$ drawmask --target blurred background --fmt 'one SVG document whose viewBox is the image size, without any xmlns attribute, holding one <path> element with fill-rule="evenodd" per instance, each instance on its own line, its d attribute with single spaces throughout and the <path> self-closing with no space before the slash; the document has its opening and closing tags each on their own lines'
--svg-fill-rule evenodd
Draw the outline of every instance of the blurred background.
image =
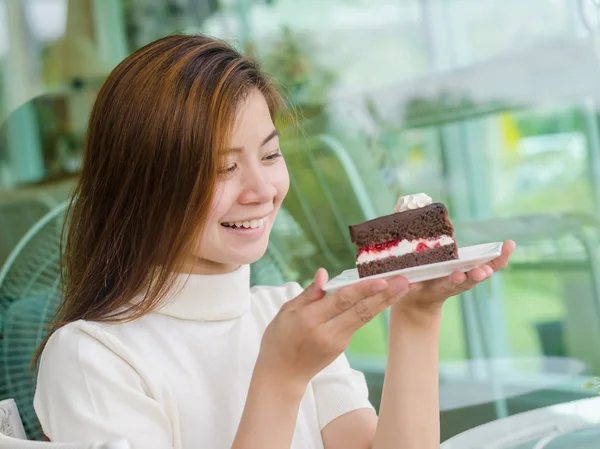
<svg viewBox="0 0 600 449">
<path fill-rule="evenodd" d="M 102 81 L 119 61 L 146 43 L 172 32 L 203 32 L 226 40 L 260 60 L 301 114 L 301 131 L 283 130 L 282 147 L 292 176 L 292 187 L 274 229 L 268 254 L 252 268 L 252 283 L 275 285 L 292 279 L 306 285 L 321 265 L 333 276 L 354 266 L 355 249 L 349 240 L 347 225 L 392 212 L 397 196 L 421 191 L 448 205 L 461 246 L 513 238 L 519 244 L 511 268 L 488 283 L 445 304 L 440 353 L 442 432 L 444 439 L 482 423 L 522 411 L 595 395 L 584 383 L 600 372 L 600 256 L 598 251 L 600 190 L 600 1 L 589 0 L 0 0 L 0 267 L 0 311 L 4 349 L 0 369 L 0 396 L 17 397 L 20 409 L 27 409 L 31 383 L 15 370 L 43 334 L 42 324 L 58 300 L 55 262 L 57 225 L 79 169 L 88 114 Z M 374 405 L 379 404 L 386 352 L 386 320 L 382 317 L 358 332 L 347 353 L 353 365 L 367 374 Z M 24 301 L 35 296 L 42 299 L 25 308 Z M 33 253 L 36 263 L 22 262 Z"/>
</svg>

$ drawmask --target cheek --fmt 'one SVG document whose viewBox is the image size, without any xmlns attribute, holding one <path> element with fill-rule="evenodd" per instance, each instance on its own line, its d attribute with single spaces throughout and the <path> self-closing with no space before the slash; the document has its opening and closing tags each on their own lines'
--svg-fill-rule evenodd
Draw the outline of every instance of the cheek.
<svg viewBox="0 0 600 449">
<path fill-rule="evenodd" d="M 289 174 L 285 162 L 281 164 L 281 169 L 278 170 L 274 179 L 273 182 L 277 190 L 277 195 L 279 202 L 282 202 L 287 193 L 289 189 L 290 183 Z"/>
<path fill-rule="evenodd" d="M 211 202 L 211 208 L 209 214 L 207 218 L 207 225 L 216 224 L 220 224 L 221 218 L 225 216 L 230 208 L 232 203 L 230 199 L 228 194 L 231 189 L 227 189 L 225 184 L 220 184 L 222 185 L 218 185 L 213 198 Z"/>
</svg>

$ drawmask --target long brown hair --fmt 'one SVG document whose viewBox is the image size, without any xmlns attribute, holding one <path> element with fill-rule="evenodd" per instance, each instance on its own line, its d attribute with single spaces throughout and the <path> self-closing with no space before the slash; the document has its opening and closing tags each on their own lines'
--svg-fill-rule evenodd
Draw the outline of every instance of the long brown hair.
<svg viewBox="0 0 600 449">
<path fill-rule="evenodd" d="M 50 335 L 63 325 L 80 319 L 95 321 L 120 321 L 138 318 L 156 309 L 173 284 L 174 274 L 180 269 L 188 248 L 202 232 L 214 192 L 223 147 L 227 144 L 238 106 L 250 89 L 259 89 L 265 97 L 273 115 L 282 102 L 274 87 L 255 62 L 243 56 L 225 42 L 199 35 L 172 35 L 146 45 L 122 61 L 110 74 L 99 92 L 91 113 L 85 142 L 82 171 L 67 214 L 63 262 L 63 298 L 49 333 L 34 358 L 35 366 Z M 130 301 L 140 294 L 144 295 L 142 301 Z"/>
</svg>

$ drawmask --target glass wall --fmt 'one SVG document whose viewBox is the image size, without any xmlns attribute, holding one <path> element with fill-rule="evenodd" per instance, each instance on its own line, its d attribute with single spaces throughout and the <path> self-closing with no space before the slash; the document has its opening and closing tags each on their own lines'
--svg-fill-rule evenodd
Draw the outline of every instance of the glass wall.
<svg viewBox="0 0 600 449">
<path fill-rule="evenodd" d="M 445 304 L 441 343 L 442 423 L 445 437 L 499 416 L 593 394 L 581 386 L 592 375 L 600 373 L 600 262 L 598 254 L 600 187 L 600 149 L 598 103 L 600 96 L 600 23 L 594 2 L 563 0 L 135 0 L 0 0 L 0 188 L 0 264 L 29 227 L 44 213 L 66 199 L 78 170 L 87 117 L 100 83 L 121 59 L 147 42 L 173 32 L 204 32 L 227 40 L 261 61 L 301 112 L 303 133 L 283 131 L 282 145 L 292 178 L 292 187 L 276 226 L 268 253 L 253 269 L 253 283 L 274 284 L 289 280 L 306 284 L 321 265 L 333 276 L 354 265 L 355 250 L 348 237 L 347 225 L 391 212 L 398 195 L 423 191 L 449 206 L 461 246 L 513 238 L 519 246 L 511 268 L 488 283 Z M 378 403 L 386 350 L 386 320 L 380 318 L 357 333 L 347 353 L 354 365 L 367 373 L 374 403 Z M 503 361 L 512 393 L 478 402 L 455 400 L 469 389 L 484 387 L 487 378 L 473 375 L 474 360 Z"/>
</svg>

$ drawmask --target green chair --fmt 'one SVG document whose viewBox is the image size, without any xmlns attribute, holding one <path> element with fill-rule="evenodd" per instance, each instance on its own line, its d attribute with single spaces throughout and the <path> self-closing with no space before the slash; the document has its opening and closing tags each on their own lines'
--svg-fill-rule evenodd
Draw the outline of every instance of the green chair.
<svg viewBox="0 0 600 449">
<path fill-rule="evenodd" d="M 65 201 L 43 216 L 23 237 L 10 254 L 0 273 L 0 399 L 13 398 L 18 406 L 27 436 L 32 440 L 43 439 L 43 435 L 33 408 L 33 399 L 35 387 L 35 375 L 31 368 L 31 359 L 47 332 L 46 327 L 60 302 L 60 268 L 59 264 L 60 250 L 60 237 L 67 205 Z M 291 268 L 288 257 L 301 258 L 311 246 L 302 242 L 301 229 L 283 208 L 272 232 L 272 240 L 264 257 L 251 266 L 251 285 L 279 285 L 291 281 L 300 281 L 297 271 Z"/>
<path fill-rule="evenodd" d="M 31 361 L 39 345 L 46 334 L 46 326 L 60 301 L 59 292 L 60 273 L 59 262 L 60 236 L 67 202 L 56 207 L 41 218 L 23 237 L 10 254 L 0 273 L 0 399 L 13 398 L 18 405 L 28 439 L 43 439 L 43 435 L 33 408 L 33 398 L 35 386 L 35 375 L 31 368 Z"/>
<path fill-rule="evenodd" d="M 291 182 L 290 190 L 283 204 L 304 231 L 306 238 L 317 250 L 312 257 L 308 275 L 321 266 L 326 267 L 332 276 L 354 265 L 356 249 L 349 239 L 348 225 L 378 216 L 358 169 L 344 147 L 333 136 L 319 135 L 315 137 L 284 143 Z"/>
<path fill-rule="evenodd" d="M 306 257 L 302 266 L 292 263 L 293 268 L 299 271 L 300 278 L 308 281 L 318 267 L 325 267 L 332 278 L 355 265 L 356 248 L 349 239 L 348 225 L 377 217 L 380 213 L 372 199 L 375 193 L 368 189 L 365 176 L 380 176 L 363 168 L 361 173 L 349 152 L 338 139 L 330 135 L 321 134 L 311 138 L 283 142 L 291 183 L 290 190 L 284 202 L 284 206 L 302 228 L 306 244 L 314 246 L 314 252 Z M 385 368 L 385 358 L 382 353 L 386 350 L 388 314 L 384 313 L 381 318 L 370 323 L 354 337 L 347 354 L 351 364 L 366 375 L 373 403 L 378 406 Z M 382 191 L 378 194 L 391 196 L 390 192 Z"/>
</svg>

